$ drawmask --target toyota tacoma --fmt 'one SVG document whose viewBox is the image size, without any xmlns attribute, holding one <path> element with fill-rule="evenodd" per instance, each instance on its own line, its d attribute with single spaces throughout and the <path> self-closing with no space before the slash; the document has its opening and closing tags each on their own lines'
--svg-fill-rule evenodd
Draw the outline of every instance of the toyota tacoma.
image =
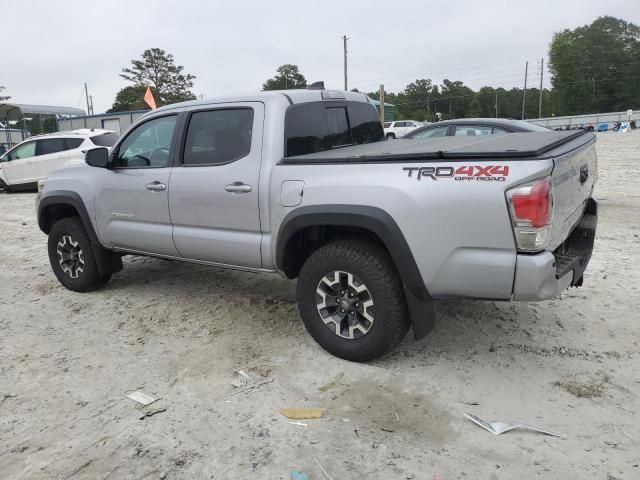
<svg viewBox="0 0 640 480">
<path fill-rule="evenodd" d="M 367 361 L 383 355 L 399 343 L 411 327 L 416 338 L 422 338 L 434 327 L 434 297 L 462 297 L 493 300 L 534 301 L 552 298 L 571 286 L 580 286 L 593 248 L 598 208 L 592 194 L 597 175 L 595 135 L 582 131 L 516 133 L 502 136 L 452 137 L 387 143 L 376 109 L 368 97 L 360 93 L 326 90 L 314 84 L 314 89 L 259 93 L 254 95 L 193 101 L 158 108 L 136 121 L 111 149 L 95 148 L 86 152 L 86 165 L 67 168 L 50 174 L 37 198 L 38 226 L 48 237 L 48 252 L 53 273 L 67 289 L 82 293 L 99 287 L 123 267 L 123 255 L 143 255 L 297 278 L 297 301 L 301 318 L 313 338 L 332 355 L 355 361 Z"/>
</svg>

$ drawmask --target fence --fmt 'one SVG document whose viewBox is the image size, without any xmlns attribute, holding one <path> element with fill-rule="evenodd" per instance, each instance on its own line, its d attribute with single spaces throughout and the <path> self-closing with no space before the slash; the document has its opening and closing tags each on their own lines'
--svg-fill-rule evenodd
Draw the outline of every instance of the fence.
<svg viewBox="0 0 640 480">
<path fill-rule="evenodd" d="M 640 110 L 634 110 L 632 111 L 614 112 L 569 116 L 555 117 L 551 117 L 539 119 L 527 119 L 528 122 L 550 128 L 572 126 L 586 124 L 594 124 L 597 130 L 597 124 L 602 123 L 625 122 L 632 120 L 640 121 Z"/>
</svg>

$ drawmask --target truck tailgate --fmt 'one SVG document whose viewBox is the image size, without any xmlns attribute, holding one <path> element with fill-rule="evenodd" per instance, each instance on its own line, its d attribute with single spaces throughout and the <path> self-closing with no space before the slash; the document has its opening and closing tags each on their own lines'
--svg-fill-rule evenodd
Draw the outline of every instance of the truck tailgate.
<svg viewBox="0 0 640 480">
<path fill-rule="evenodd" d="M 595 147 L 595 135 L 584 135 L 562 146 L 561 151 L 554 152 L 552 177 L 553 213 L 551 238 L 548 249 L 553 251 L 565 241 L 571 232 L 581 220 L 597 178 L 597 157 Z"/>
</svg>

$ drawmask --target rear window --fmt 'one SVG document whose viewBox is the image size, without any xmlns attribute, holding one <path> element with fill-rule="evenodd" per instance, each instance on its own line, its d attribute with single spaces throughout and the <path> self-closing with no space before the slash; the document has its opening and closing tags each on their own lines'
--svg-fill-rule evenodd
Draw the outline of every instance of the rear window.
<svg viewBox="0 0 640 480">
<path fill-rule="evenodd" d="M 108 132 L 110 133 L 106 133 L 91 137 L 90 139 L 96 146 L 109 147 L 113 146 L 116 142 L 118 138 L 118 134 L 112 132 Z"/>
<path fill-rule="evenodd" d="M 325 151 L 345 146 L 375 142 L 384 140 L 384 132 L 375 107 L 367 103 L 361 102 L 309 102 L 290 106 L 287 111 L 285 120 L 286 156 L 293 156 Z"/>
</svg>

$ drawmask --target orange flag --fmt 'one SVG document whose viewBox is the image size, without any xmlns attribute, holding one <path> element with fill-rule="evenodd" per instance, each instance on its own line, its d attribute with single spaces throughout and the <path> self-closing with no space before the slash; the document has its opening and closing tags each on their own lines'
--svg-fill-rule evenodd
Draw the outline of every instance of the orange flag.
<svg viewBox="0 0 640 480">
<path fill-rule="evenodd" d="M 155 110 L 157 107 L 150 87 L 148 85 L 146 92 L 144 96 L 144 101 L 150 106 L 152 110 Z"/>
</svg>

